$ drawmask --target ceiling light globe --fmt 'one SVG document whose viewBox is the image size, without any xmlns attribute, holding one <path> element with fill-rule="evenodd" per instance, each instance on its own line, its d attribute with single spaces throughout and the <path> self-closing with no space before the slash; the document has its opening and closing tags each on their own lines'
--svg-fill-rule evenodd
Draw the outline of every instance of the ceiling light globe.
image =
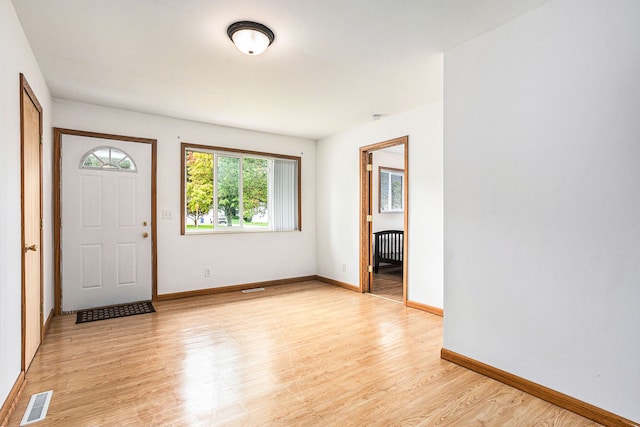
<svg viewBox="0 0 640 427">
<path fill-rule="evenodd" d="M 242 52 L 248 55 L 258 55 L 264 52 L 270 44 L 269 38 L 261 32 L 249 29 L 243 29 L 234 33 L 232 39 L 237 48 Z"/>
<path fill-rule="evenodd" d="M 227 28 L 227 33 L 229 37 L 239 50 L 245 54 L 255 56 L 264 52 L 274 40 L 275 36 L 271 29 L 262 24 L 251 21 L 240 21 L 232 24 Z"/>
</svg>

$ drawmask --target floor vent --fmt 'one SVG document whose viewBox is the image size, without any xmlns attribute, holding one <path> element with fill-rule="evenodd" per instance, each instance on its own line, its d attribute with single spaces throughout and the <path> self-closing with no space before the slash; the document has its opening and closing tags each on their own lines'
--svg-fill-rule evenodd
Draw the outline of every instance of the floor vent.
<svg viewBox="0 0 640 427">
<path fill-rule="evenodd" d="M 53 390 L 32 395 L 22 420 L 20 426 L 31 424 L 45 419 L 50 402 Z"/>
<path fill-rule="evenodd" d="M 249 293 L 265 291 L 265 288 L 261 287 L 259 288 L 255 288 L 242 290 L 241 292 L 244 293 Z"/>
</svg>

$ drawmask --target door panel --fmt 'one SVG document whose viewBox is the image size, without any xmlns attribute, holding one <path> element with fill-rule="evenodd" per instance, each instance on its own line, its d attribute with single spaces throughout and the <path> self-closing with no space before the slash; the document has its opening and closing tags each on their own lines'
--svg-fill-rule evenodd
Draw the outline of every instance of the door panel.
<svg viewBox="0 0 640 427">
<path fill-rule="evenodd" d="M 151 299 L 152 295 L 151 182 L 151 167 L 152 159 L 151 146 L 147 144 L 74 135 L 64 135 L 62 141 L 61 182 L 61 198 L 62 306 L 63 312 Z M 82 160 L 86 153 L 100 147 L 113 147 L 126 153 L 136 165 L 135 171 L 120 170 L 116 168 L 90 169 L 82 168 Z"/>
<path fill-rule="evenodd" d="M 135 244 L 127 243 L 121 243 L 117 245 L 117 270 L 118 274 L 117 281 L 118 286 L 131 285 L 135 285 L 137 276 L 136 267 L 137 262 L 136 261 L 137 246 Z"/>
<path fill-rule="evenodd" d="M 119 228 L 128 227 L 135 227 L 136 187 L 136 180 L 128 177 L 118 177 L 117 220 L 117 224 Z"/>
<path fill-rule="evenodd" d="M 22 122 L 22 185 L 23 259 L 23 367 L 26 371 L 31 363 L 41 342 L 42 320 L 42 279 L 41 216 L 42 212 L 41 201 L 41 148 L 40 144 L 41 132 L 41 108 L 26 81 L 22 78 L 21 114 Z"/>
<path fill-rule="evenodd" d="M 83 289 L 102 288 L 102 245 L 81 245 L 81 265 L 80 280 L 81 288 Z"/>
<path fill-rule="evenodd" d="M 81 206 L 82 220 L 82 227 L 86 229 L 91 228 L 101 228 L 102 224 L 102 176 L 82 176 L 82 202 Z"/>
</svg>

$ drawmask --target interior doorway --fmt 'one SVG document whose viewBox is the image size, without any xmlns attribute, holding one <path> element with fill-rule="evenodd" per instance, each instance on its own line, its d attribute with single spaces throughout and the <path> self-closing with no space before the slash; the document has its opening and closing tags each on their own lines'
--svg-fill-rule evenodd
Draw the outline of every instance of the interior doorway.
<svg viewBox="0 0 640 427">
<path fill-rule="evenodd" d="M 408 212 L 408 135 L 362 147 L 360 153 L 361 214 L 360 219 L 360 292 L 370 293 L 407 304 Z"/>
</svg>

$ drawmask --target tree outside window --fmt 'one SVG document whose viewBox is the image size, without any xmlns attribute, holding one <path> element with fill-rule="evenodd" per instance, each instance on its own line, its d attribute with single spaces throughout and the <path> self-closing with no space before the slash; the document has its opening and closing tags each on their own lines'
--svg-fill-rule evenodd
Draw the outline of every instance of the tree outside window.
<svg viewBox="0 0 640 427">
<path fill-rule="evenodd" d="M 193 222 L 193 226 L 197 228 L 202 224 L 202 219 L 211 211 L 213 203 L 213 154 L 201 152 L 190 151 L 186 151 L 186 213 L 188 218 Z"/>
<path fill-rule="evenodd" d="M 246 229 L 280 231 L 299 229 L 298 218 L 299 209 L 298 190 L 300 177 L 299 172 L 299 157 L 271 157 L 265 153 L 248 153 L 226 149 L 207 149 L 202 146 L 190 146 L 183 143 L 184 167 L 184 182 L 185 220 L 183 224 L 183 233 L 234 230 L 242 231 Z"/>
</svg>

